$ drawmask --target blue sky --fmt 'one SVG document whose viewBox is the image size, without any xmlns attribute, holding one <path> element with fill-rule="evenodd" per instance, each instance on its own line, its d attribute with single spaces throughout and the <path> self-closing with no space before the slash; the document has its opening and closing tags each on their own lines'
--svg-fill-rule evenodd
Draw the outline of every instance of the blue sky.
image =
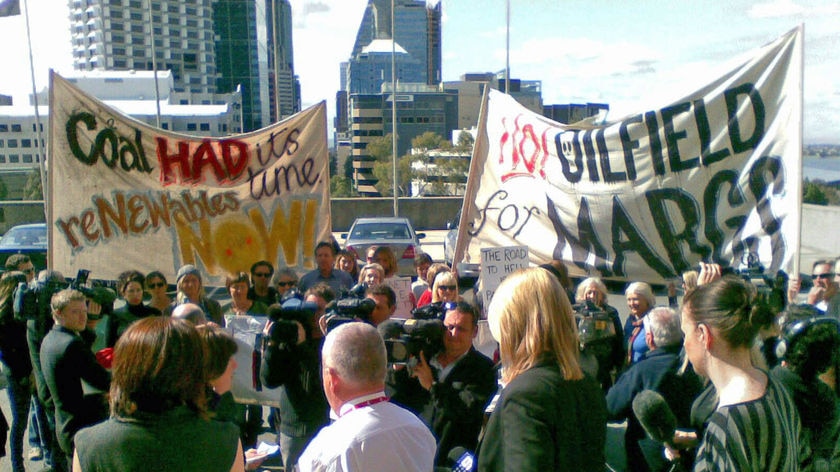
<svg viewBox="0 0 840 472">
<path fill-rule="evenodd" d="M 632 2 L 613 0 L 511 0 L 510 57 L 511 77 L 542 81 L 544 103 L 603 102 L 611 104 L 610 118 L 654 108 L 697 88 L 725 62 L 773 40 L 801 23 L 805 24 L 805 143 L 840 143 L 840 27 L 840 4 L 835 0 L 708 1 L 641 0 Z M 330 115 L 334 114 L 334 97 L 339 85 L 339 63 L 348 58 L 367 0 L 291 0 L 294 18 L 295 67 L 301 83 L 304 107 L 326 100 Z M 443 80 L 456 80 L 466 72 L 496 72 L 505 68 L 505 0 L 443 0 Z M 50 66 L 61 72 L 71 69 L 67 11 L 64 0 L 28 0 L 38 89 L 45 87 Z M 17 104 L 25 103 L 25 94 L 31 91 L 28 56 L 22 17 L 0 19 L 0 64 L 7 68 L 0 76 L 0 93 L 14 95 Z"/>
</svg>

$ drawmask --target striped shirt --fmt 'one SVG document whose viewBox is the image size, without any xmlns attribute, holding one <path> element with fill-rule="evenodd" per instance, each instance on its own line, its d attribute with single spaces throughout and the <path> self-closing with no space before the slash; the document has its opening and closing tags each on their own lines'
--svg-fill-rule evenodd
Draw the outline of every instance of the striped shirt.
<svg viewBox="0 0 840 472">
<path fill-rule="evenodd" d="M 696 456 L 693 472 L 718 471 L 798 471 L 801 465 L 811 460 L 807 441 L 800 442 L 801 430 L 800 420 L 793 402 L 776 379 L 767 374 L 768 379 L 765 394 L 756 400 L 718 408 L 711 417 Z"/>
</svg>

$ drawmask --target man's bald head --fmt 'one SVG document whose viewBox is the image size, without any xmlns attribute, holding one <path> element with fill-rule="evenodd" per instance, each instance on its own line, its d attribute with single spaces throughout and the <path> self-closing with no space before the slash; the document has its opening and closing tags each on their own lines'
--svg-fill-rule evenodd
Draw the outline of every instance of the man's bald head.
<svg viewBox="0 0 840 472">
<path fill-rule="evenodd" d="M 361 389 L 383 388 L 387 363 L 387 355 L 384 342 L 377 329 L 367 323 L 353 322 L 343 324 L 330 331 L 326 338 L 322 352 L 323 366 L 334 371 L 342 380 L 347 385 Z"/>
<path fill-rule="evenodd" d="M 172 318 L 181 319 L 188 321 L 195 325 L 205 324 L 207 321 L 205 314 L 201 307 L 199 305 L 192 303 L 185 303 L 177 306 L 171 313 Z"/>
</svg>

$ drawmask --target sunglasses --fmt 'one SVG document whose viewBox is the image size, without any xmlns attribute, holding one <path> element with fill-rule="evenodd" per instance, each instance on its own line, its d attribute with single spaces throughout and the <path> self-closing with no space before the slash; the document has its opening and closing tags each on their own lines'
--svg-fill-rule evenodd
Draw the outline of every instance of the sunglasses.
<svg viewBox="0 0 840 472">
<path fill-rule="evenodd" d="M 291 287 L 297 284 L 293 281 L 281 282 L 283 281 L 277 283 L 278 288 L 279 287 Z"/>
<path fill-rule="evenodd" d="M 33 268 L 27 268 L 29 269 L 24 269 L 22 272 L 26 274 L 31 274 L 35 272 L 35 269 Z"/>
<path fill-rule="evenodd" d="M 442 290 L 448 290 L 446 291 L 455 290 L 457 287 L 454 285 L 439 285 L 438 288 Z"/>
<path fill-rule="evenodd" d="M 150 283 L 148 284 L 148 288 L 153 289 L 164 287 L 166 284 L 162 282 L 159 282 L 155 283 Z"/>
<path fill-rule="evenodd" d="M 272 275 L 269 273 L 254 273 L 253 275 L 256 277 L 260 277 L 265 278 L 269 277 Z"/>
<path fill-rule="evenodd" d="M 821 274 L 814 274 L 812 277 L 815 279 L 830 279 L 834 277 L 836 275 L 833 273 L 825 273 Z"/>
</svg>

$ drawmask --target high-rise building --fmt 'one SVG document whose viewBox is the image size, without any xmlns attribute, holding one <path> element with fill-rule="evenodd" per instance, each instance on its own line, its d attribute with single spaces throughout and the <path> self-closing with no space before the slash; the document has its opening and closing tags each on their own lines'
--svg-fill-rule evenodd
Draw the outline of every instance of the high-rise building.
<svg viewBox="0 0 840 472">
<path fill-rule="evenodd" d="M 78 70 L 153 70 L 153 50 L 157 69 L 170 70 L 175 80 L 175 91 L 180 92 L 212 93 L 216 91 L 216 64 L 211 0 L 68 0 L 71 22 L 71 37 L 73 45 L 74 68 Z M 150 29 L 149 17 L 154 28 Z"/>
<path fill-rule="evenodd" d="M 340 67 L 343 94 L 338 95 L 338 100 L 347 99 L 347 105 L 336 106 L 338 111 L 346 110 L 347 117 L 336 117 L 335 146 L 340 147 L 348 138 L 351 142 L 355 184 L 358 190 L 365 194 L 375 194 L 371 157 L 366 152 L 366 144 L 372 136 L 390 133 L 391 129 L 384 130 L 383 124 L 392 122 L 390 111 L 393 98 L 387 90 L 392 89 L 392 59 L 394 64 L 398 91 L 414 87 L 418 94 L 405 97 L 426 97 L 428 93 L 444 92 L 429 87 L 439 85 L 441 74 L 441 3 L 422 0 L 393 0 L 393 13 L 391 8 L 392 0 L 369 0 L 361 22 L 349 60 Z M 398 149 L 404 152 L 418 127 L 423 131 L 433 131 L 429 122 L 412 122 L 410 127 L 403 119 L 397 118 Z M 425 98 L 416 103 L 397 103 L 399 112 L 412 110 L 416 105 L 425 102 Z M 441 129 L 451 126 L 448 121 Z M 419 92 L 418 85 L 426 89 Z"/>
<path fill-rule="evenodd" d="M 175 92 L 204 94 L 241 92 L 244 131 L 252 131 L 300 110 L 299 89 L 294 73 L 292 54 L 291 7 L 288 0 L 69 0 L 74 60 L 74 67 L 79 70 L 170 70 L 175 82 Z"/>
</svg>

